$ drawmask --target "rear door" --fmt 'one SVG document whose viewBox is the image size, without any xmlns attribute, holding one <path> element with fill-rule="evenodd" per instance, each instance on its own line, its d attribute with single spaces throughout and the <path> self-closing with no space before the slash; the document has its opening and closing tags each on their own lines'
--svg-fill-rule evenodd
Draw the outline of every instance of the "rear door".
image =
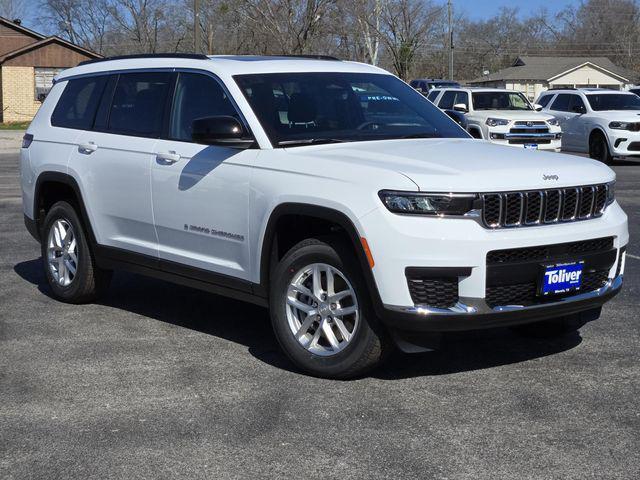
<svg viewBox="0 0 640 480">
<path fill-rule="evenodd" d="M 149 256 L 151 261 L 156 261 L 158 254 L 151 199 L 151 164 L 155 145 L 161 133 L 168 95 L 174 76 L 171 72 L 148 71 L 148 72 L 123 73 L 109 77 L 96 117 L 93 131 L 85 131 L 78 137 L 76 149 L 71 158 L 69 166 L 82 179 L 83 195 L 96 237 L 99 244 Z"/>
<path fill-rule="evenodd" d="M 183 265 L 245 280 L 249 279 L 249 249 L 248 228 L 251 167 L 259 149 L 242 150 L 221 146 L 210 146 L 194 143 L 191 138 L 191 126 L 194 119 L 215 116 L 234 116 L 242 122 L 241 116 L 219 80 L 205 72 L 179 72 L 172 102 L 171 115 L 165 137 L 156 143 L 152 163 L 152 187 L 155 222 L 159 243 L 159 255 L 165 269 L 173 269 L 174 273 L 192 274 L 193 270 L 185 271 Z M 220 280 L 212 276 L 211 281 Z"/>
</svg>

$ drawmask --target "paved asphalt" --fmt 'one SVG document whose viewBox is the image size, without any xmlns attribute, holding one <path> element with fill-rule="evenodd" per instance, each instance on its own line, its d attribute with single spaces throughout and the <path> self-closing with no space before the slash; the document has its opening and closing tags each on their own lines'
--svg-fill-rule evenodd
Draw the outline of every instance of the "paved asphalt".
<svg viewBox="0 0 640 480">
<path fill-rule="evenodd" d="M 618 199 L 629 214 L 632 233 L 624 292 L 605 307 L 603 317 L 574 335 L 552 341 L 522 339 L 506 329 L 448 336 L 441 351 L 410 356 L 397 353 L 386 366 L 364 379 L 347 382 L 321 380 L 298 374 L 279 352 L 263 309 L 190 289 L 129 274 L 116 274 L 109 295 L 99 304 L 73 307 L 51 299 L 41 269 L 39 248 L 23 227 L 16 154 L 0 155 L 0 479 L 175 479 L 279 478 L 508 479 L 640 479 L 640 237 L 640 163 L 618 163 Z"/>
</svg>

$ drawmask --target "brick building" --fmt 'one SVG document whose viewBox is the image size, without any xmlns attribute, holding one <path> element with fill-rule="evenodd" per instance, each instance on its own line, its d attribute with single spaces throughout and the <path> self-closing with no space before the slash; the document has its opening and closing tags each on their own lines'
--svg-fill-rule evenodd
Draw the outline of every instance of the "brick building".
<svg viewBox="0 0 640 480">
<path fill-rule="evenodd" d="M 99 58 L 98 54 L 54 36 L 47 37 L 22 26 L 19 21 L 10 21 L 0 16 L 0 122 L 12 122 L 31 121 L 52 85 L 53 77 L 63 69 L 75 66 L 82 61 Z"/>
</svg>

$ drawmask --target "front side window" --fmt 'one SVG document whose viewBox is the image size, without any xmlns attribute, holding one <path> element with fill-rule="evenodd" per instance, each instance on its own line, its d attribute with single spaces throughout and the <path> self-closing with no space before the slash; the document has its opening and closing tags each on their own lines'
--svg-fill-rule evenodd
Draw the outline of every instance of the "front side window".
<svg viewBox="0 0 640 480">
<path fill-rule="evenodd" d="M 69 80 L 52 114 L 51 121 L 52 125 L 58 127 L 81 129 L 87 130 L 92 128 L 95 116 L 107 78 L 106 76 L 94 76 L 92 77 L 80 78 L 73 80 Z"/>
<path fill-rule="evenodd" d="M 547 105 L 553 97 L 553 95 L 544 95 L 539 98 L 537 103 L 544 108 L 544 107 L 548 106 Z"/>
<path fill-rule="evenodd" d="M 456 91 L 446 91 L 441 98 L 438 105 L 440 109 L 452 109 L 455 102 L 456 95 Z"/>
<path fill-rule="evenodd" d="M 571 100 L 571 94 L 559 94 L 556 98 L 551 106 L 551 110 L 567 112 L 569 111 L 569 104 Z"/>
<path fill-rule="evenodd" d="M 120 75 L 114 92 L 109 115 L 108 132 L 148 137 L 158 137 L 161 133 L 164 109 L 171 80 L 171 73 L 161 72 L 148 72 L 144 73 L 129 73 Z"/>
<path fill-rule="evenodd" d="M 35 100 L 42 102 L 47 96 L 53 85 L 53 80 L 56 75 L 63 71 L 63 68 L 35 67 L 34 71 L 35 81 L 35 89 L 34 96 Z"/>
<path fill-rule="evenodd" d="M 569 106 L 569 111 L 576 113 L 584 113 L 586 112 L 586 108 L 584 103 L 582 99 L 579 95 L 571 95 L 571 100 Z"/>
<path fill-rule="evenodd" d="M 168 137 L 175 140 L 192 141 L 192 122 L 196 119 L 215 116 L 231 116 L 239 118 L 237 112 L 223 89 L 216 80 L 206 75 L 191 73 L 180 73 L 178 78 L 173 101 L 173 105 Z"/>
<path fill-rule="evenodd" d="M 522 93 L 518 92 L 474 92 L 472 95 L 474 110 L 532 110 L 532 107 Z"/>
<path fill-rule="evenodd" d="M 433 90 L 428 94 L 427 99 L 430 100 L 433 104 L 441 91 L 435 90 Z"/>
<path fill-rule="evenodd" d="M 623 94 L 588 94 L 587 98 L 592 110 L 596 111 L 613 110 L 640 110 L 640 99 L 637 95 Z"/>
<path fill-rule="evenodd" d="M 357 141 L 414 137 L 467 138 L 467 134 L 429 101 L 403 82 L 393 76 L 384 74 L 344 73 L 315 73 L 282 73 L 241 75 L 234 77 L 273 144 L 277 146 L 326 142 Z"/>
</svg>

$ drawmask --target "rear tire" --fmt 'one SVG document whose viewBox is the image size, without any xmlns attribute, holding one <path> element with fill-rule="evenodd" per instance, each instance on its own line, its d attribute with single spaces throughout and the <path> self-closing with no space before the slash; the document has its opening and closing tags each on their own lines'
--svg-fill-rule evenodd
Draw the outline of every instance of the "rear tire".
<svg viewBox="0 0 640 480">
<path fill-rule="evenodd" d="M 361 375 L 380 364 L 390 347 L 386 333 L 373 313 L 368 293 L 358 264 L 354 259 L 353 252 L 338 239 L 321 240 L 308 238 L 291 248 L 274 269 L 271 280 L 270 299 L 270 313 L 275 336 L 285 353 L 295 365 L 305 372 L 318 377 L 345 379 Z"/>
<path fill-rule="evenodd" d="M 46 215 L 42 231 L 41 250 L 45 275 L 54 296 L 61 301 L 77 304 L 91 302 L 107 289 L 111 279 L 111 271 L 98 268 L 88 242 L 84 227 L 72 205 L 65 201 L 61 201 L 54 204 Z"/>
<path fill-rule="evenodd" d="M 589 142 L 589 154 L 590 158 L 594 159 L 609 165 L 613 162 L 613 157 L 611 156 L 607 140 L 603 134 L 599 132 L 596 132 L 591 135 Z"/>
</svg>

